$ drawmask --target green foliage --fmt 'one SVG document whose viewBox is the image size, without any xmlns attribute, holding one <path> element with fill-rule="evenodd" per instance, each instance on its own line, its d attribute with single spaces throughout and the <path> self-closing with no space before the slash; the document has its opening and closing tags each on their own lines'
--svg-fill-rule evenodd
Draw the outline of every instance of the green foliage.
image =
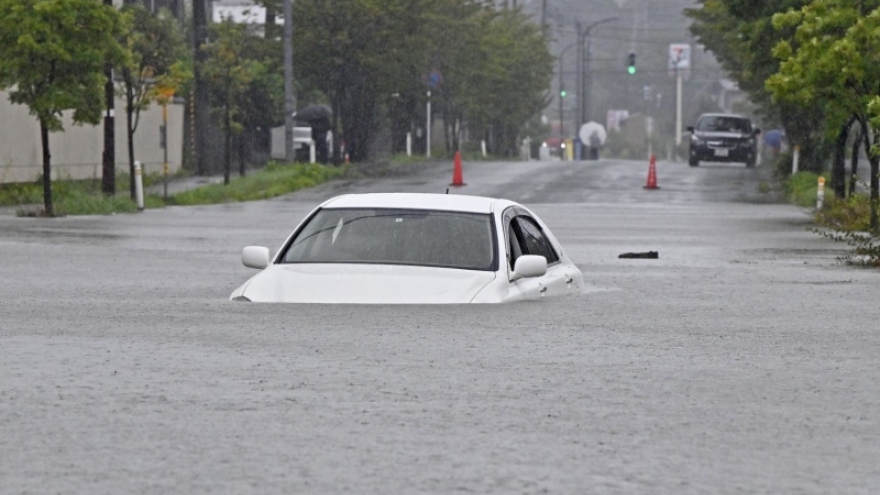
<svg viewBox="0 0 880 495">
<path fill-rule="evenodd" d="M 127 61 L 128 53 L 115 41 L 122 28 L 122 20 L 116 9 L 104 6 L 99 0 L 0 0 L 0 44 L 3 48 L 3 54 L 0 58 L 0 88 L 13 88 L 10 92 L 10 101 L 28 106 L 31 114 L 35 116 L 51 131 L 62 131 L 61 115 L 63 111 L 73 110 L 72 118 L 75 123 L 95 124 L 99 122 L 103 105 L 104 64 L 109 61 Z"/>
<path fill-rule="evenodd" d="M 104 69 L 106 64 L 123 63 L 130 55 L 117 41 L 123 22 L 117 10 L 96 0 L 0 0 L 0 47 L 4 48 L 0 61 L 0 89 L 12 88 L 8 95 L 12 103 L 27 105 L 31 114 L 39 120 L 43 153 L 43 199 L 45 214 L 51 216 L 55 215 L 52 191 L 49 133 L 63 130 L 62 112 L 71 111 L 74 124 L 94 124 L 99 122 L 103 106 L 102 91 L 105 80 Z"/>
<path fill-rule="evenodd" d="M 299 75 L 324 93 L 341 121 L 335 132 L 344 139 L 354 162 L 367 158 L 366 144 L 372 136 L 383 107 L 393 107 L 397 120 L 408 120 L 402 128 L 423 125 L 426 91 L 431 89 L 433 109 L 453 130 L 453 148 L 457 147 L 456 123 L 466 123 L 475 135 L 493 134 L 490 146 L 500 150 L 516 149 L 521 129 L 531 116 L 546 105 L 544 98 L 552 73 L 552 58 L 547 49 L 547 40 L 534 21 L 517 9 L 495 9 L 491 5 L 469 0 L 303 0 L 294 4 L 295 63 Z M 429 89 L 426 79 L 434 70 L 442 74 L 442 84 Z"/>
<path fill-rule="evenodd" d="M 28 182 L 26 183 L 13 183 L 0 185 L 0 206 L 13 206 L 33 204 L 38 204 L 42 202 L 42 190 L 41 185 L 37 183 Z"/>
<path fill-rule="evenodd" d="M 122 12 L 127 22 L 125 31 L 120 38 L 120 43 L 130 51 L 131 57 L 118 68 L 121 78 L 117 85 L 117 92 L 125 98 L 129 174 L 134 174 L 134 139 L 141 111 L 147 108 L 154 102 L 167 103 L 171 95 L 182 88 L 192 76 L 185 61 L 187 56 L 183 36 L 174 18 L 166 11 L 161 11 L 157 14 L 149 11 L 139 4 L 125 6 Z M 134 186 L 130 183 L 128 188 L 131 198 L 135 196 Z"/>
<path fill-rule="evenodd" d="M 821 211 L 817 212 L 816 219 L 822 228 L 813 230 L 818 234 L 836 241 L 845 243 L 852 248 L 852 252 L 839 259 L 845 263 L 863 266 L 880 267 L 880 239 L 875 232 L 871 234 L 870 223 L 871 211 L 870 198 L 864 195 L 852 195 L 845 199 L 832 199 Z"/>
<path fill-rule="evenodd" d="M 118 84 L 121 93 L 127 97 L 127 111 L 135 112 L 146 108 L 161 95 L 160 90 L 175 91 L 182 87 L 192 76 L 181 61 L 186 59 L 185 41 L 176 21 L 166 10 L 155 13 L 149 11 L 139 4 L 133 4 L 125 7 L 122 11 L 127 20 L 127 30 L 121 38 L 121 44 L 131 52 L 131 58 L 119 68 L 123 78 Z"/>
<path fill-rule="evenodd" d="M 783 182 L 783 190 L 790 202 L 799 206 L 806 207 L 812 207 L 816 205 L 818 182 L 819 174 L 807 171 L 802 171 L 791 176 Z"/>
<path fill-rule="evenodd" d="M 91 180 L 76 181 L 70 180 L 60 180 L 54 182 L 54 214 L 59 216 L 72 215 L 103 215 L 136 211 L 136 205 L 128 197 L 116 196 L 105 196 L 101 191 L 99 181 Z M 31 205 L 39 204 L 42 200 L 42 187 L 38 182 L 3 185 L 0 189 L 0 206 L 19 206 L 18 213 L 22 216 L 42 215 L 44 212 L 34 210 Z M 153 207 L 161 206 L 161 201 L 156 198 L 152 198 L 148 206 Z"/>
<path fill-rule="evenodd" d="M 698 0 L 703 8 L 687 9 L 686 14 L 694 20 L 690 30 L 716 57 L 723 66 L 757 105 L 763 120 L 767 122 L 780 122 L 791 142 L 801 146 L 801 168 L 805 170 L 822 171 L 830 149 L 825 132 L 825 109 L 822 105 L 803 104 L 798 101 L 774 99 L 772 92 L 764 85 L 768 78 L 779 70 L 780 60 L 774 56 L 772 48 L 793 34 L 794 28 L 777 29 L 773 23 L 773 15 L 808 5 L 810 0 L 770 0 L 759 2 L 744 0 Z"/>
<path fill-rule="evenodd" d="M 214 111 L 220 117 L 225 132 L 236 134 L 242 130 L 240 100 L 251 80 L 258 62 L 244 57 L 243 52 L 245 41 L 249 36 L 247 25 L 234 23 L 230 18 L 213 26 L 212 42 L 204 46 L 209 55 L 203 73 L 211 88 L 214 101 L 220 102 Z"/>
<path fill-rule="evenodd" d="M 880 106 L 877 102 L 880 82 L 880 39 L 880 0 L 867 0 L 859 2 L 848 0 L 815 0 L 801 9 L 774 16 L 774 25 L 781 29 L 795 29 L 793 36 L 778 43 L 773 53 L 782 61 L 778 73 L 767 79 L 767 86 L 778 100 L 822 108 L 828 121 L 828 133 L 837 134 L 853 117 L 863 125 L 867 122 L 874 124 L 874 143 L 878 136 L 876 124 L 880 123 Z M 880 171 L 880 159 L 875 150 L 869 150 L 872 177 L 870 225 L 876 229 L 878 222 L 878 204 L 880 200 L 880 185 L 876 179 Z M 836 177 L 843 178 L 843 170 L 837 169 L 840 173 Z"/>
<path fill-rule="evenodd" d="M 388 104 L 392 94 L 402 95 L 412 105 L 419 91 L 418 86 L 421 76 L 426 73 L 424 56 L 426 48 L 431 41 L 424 33 L 426 15 L 435 0 L 338 0 L 330 2 L 323 0 L 300 0 L 293 4 L 295 63 L 297 75 L 310 86 L 319 88 L 327 97 L 338 121 L 334 133 L 346 142 L 346 148 L 354 162 L 368 158 L 367 146 L 375 131 L 381 106 Z"/>
<path fill-rule="evenodd" d="M 765 159 L 770 160 L 769 163 L 771 170 L 773 170 L 775 176 L 779 178 L 783 178 L 787 177 L 791 174 L 793 158 L 793 154 L 791 150 L 785 150 L 774 157 L 771 155 L 765 155 Z"/>
<path fill-rule="evenodd" d="M 766 85 L 776 99 L 803 106 L 820 104 L 825 106 L 829 132 L 835 134 L 851 115 L 865 115 L 869 98 L 874 95 L 880 79 L 878 62 L 872 54 L 880 40 L 872 40 L 871 32 L 878 27 L 877 16 L 865 16 L 867 4 L 873 3 L 875 8 L 880 2 L 862 2 L 857 6 L 848 0 L 817 0 L 799 10 L 778 14 L 773 17 L 774 26 L 780 29 L 795 29 L 793 38 L 781 40 L 772 51 L 781 62 L 778 72 L 767 79 Z"/>
<path fill-rule="evenodd" d="M 168 199 L 170 204 L 183 205 L 192 205 L 247 201 L 270 198 L 313 186 L 340 176 L 343 172 L 342 168 L 324 166 L 316 164 L 302 164 L 286 165 L 275 163 L 271 163 L 259 172 L 245 177 L 233 178 L 228 185 L 220 184 L 212 184 L 178 194 Z"/>
<path fill-rule="evenodd" d="M 869 222 L 870 216 L 870 201 L 868 196 L 861 194 L 855 194 L 843 199 L 831 198 L 825 203 L 825 207 L 817 213 L 817 219 L 822 226 L 842 231 L 866 231 L 870 230 Z"/>
<path fill-rule="evenodd" d="M 247 177 L 233 179 L 229 185 L 213 184 L 204 186 L 169 197 L 168 204 L 183 205 L 196 205 L 246 201 L 270 198 L 313 186 L 341 176 L 346 170 L 342 168 L 300 164 L 286 165 L 272 162 L 263 169 Z M 56 215 L 98 215 L 136 211 L 136 204 L 126 196 L 106 196 L 101 193 L 99 180 L 60 180 L 55 182 L 56 190 Z M 20 215 L 30 215 L 39 214 L 28 207 L 40 202 L 41 186 L 38 182 L 13 184 L 0 186 L 0 206 L 20 206 Z M 146 195 L 144 204 L 148 209 L 166 206 L 164 200 L 158 196 Z M 144 175 L 145 187 L 160 184 L 164 178 L 159 174 Z M 118 179 L 122 185 L 127 184 L 128 176 L 120 173 Z"/>
</svg>

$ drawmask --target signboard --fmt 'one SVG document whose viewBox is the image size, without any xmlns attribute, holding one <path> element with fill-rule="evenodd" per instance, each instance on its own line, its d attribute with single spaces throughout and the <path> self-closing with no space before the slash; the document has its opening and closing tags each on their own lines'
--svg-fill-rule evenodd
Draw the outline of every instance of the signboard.
<svg viewBox="0 0 880 495">
<path fill-rule="evenodd" d="M 620 124 L 621 122 L 629 118 L 629 110 L 608 110 L 606 117 L 606 128 L 610 130 L 621 131 Z"/>
<path fill-rule="evenodd" d="M 690 68 L 691 48 L 689 44 L 670 44 L 669 51 L 669 68 L 681 70 Z"/>
</svg>

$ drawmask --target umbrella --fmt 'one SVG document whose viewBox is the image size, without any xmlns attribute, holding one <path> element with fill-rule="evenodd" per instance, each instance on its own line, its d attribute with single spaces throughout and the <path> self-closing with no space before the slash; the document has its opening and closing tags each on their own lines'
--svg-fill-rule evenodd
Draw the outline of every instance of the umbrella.
<svg viewBox="0 0 880 495">
<path fill-rule="evenodd" d="M 779 148 L 781 145 L 783 137 L 782 131 L 773 129 L 766 132 L 764 136 L 764 141 L 767 146 L 775 148 Z"/>
<path fill-rule="evenodd" d="M 325 131 L 330 129 L 331 125 L 332 110 L 329 106 L 321 104 L 315 104 L 304 107 L 295 113 L 295 121 L 304 123 L 313 128 Z"/>
<path fill-rule="evenodd" d="M 598 137 L 600 144 L 604 145 L 607 138 L 607 133 L 603 125 L 593 121 L 591 121 L 581 126 L 578 136 L 582 143 L 589 146 L 592 140 L 591 139 L 594 134 Z"/>
</svg>

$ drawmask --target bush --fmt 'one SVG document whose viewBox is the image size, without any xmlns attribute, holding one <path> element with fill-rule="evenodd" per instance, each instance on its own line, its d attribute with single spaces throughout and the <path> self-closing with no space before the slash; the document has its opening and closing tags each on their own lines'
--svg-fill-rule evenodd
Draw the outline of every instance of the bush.
<svg viewBox="0 0 880 495">
<path fill-rule="evenodd" d="M 824 228 L 813 231 L 838 242 L 844 242 L 852 248 L 852 252 L 839 260 L 849 264 L 865 266 L 880 267 L 880 238 L 870 232 L 870 199 L 868 195 L 852 195 L 845 199 L 831 199 L 826 203 L 824 208 L 817 212 L 816 220 Z"/>
<path fill-rule="evenodd" d="M 178 194 L 169 198 L 169 204 L 184 205 L 198 205 L 266 199 L 313 186 L 340 176 L 344 169 L 340 167 L 332 167 L 316 164 L 296 164 L 290 165 L 271 162 L 262 170 L 244 177 L 236 177 L 231 179 L 229 184 L 211 184 Z"/>
<path fill-rule="evenodd" d="M 818 180 L 819 175 L 812 172 L 799 172 L 783 181 L 783 189 L 789 201 L 799 206 L 806 207 L 810 207 L 815 205 L 817 196 Z"/>
</svg>

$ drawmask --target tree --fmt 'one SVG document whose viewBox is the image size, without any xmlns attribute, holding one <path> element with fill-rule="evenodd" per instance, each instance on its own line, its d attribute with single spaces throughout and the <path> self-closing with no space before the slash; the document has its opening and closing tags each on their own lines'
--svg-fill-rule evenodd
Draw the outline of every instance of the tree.
<svg viewBox="0 0 880 495">
<path fill-rule="evenodd" d="M 791 142 L 801 147 L 802 168 L 806 170 L 821 171 L 829 150 L 828 140 L 824 131 L 825 122 L 824 107 L 811 105 L 803 106 L 773 99 L 770 92 L 765 86 L 765 81 L 779 70 L 779 59 L 773 56 L 772 49 L 780 41 L 793 35 L 793 28 L 778 30 L 773 24 L 773 15 L 802 7 L 810 0 L 767 0 L 759 3 L 749 0 L 699 0 L 702 8 L 686 9 L 686 15 L 694 20 L 690 30 L 707 49 L 713 53 L 722 66 L 757 105 L 766 121 L 780 121 Z"/>
<path fill-rule="evenodd" d="M 102 4 L 101 0 L 0 0 L 0 44 L 3 48 L 3 54 L 0 58 L 0 88 L 10 88 L 10 102 L 26 105 L 39 122 L 42 149 L 44 206 L 46 216 L 55 216 L 51 185 L 51 159 L 49 133 L 63 130 L 62 113 L 71 110 L 74 124 L 98 124 L 103 106 L 104 68 L 106 62 L 121 63 L 127 59 L 127 53 L 117 40 L 122 30 L 122 21 L 117 9 Z"/>
<path fill-rule="evenodd" d="M 424 46 L 428 41 L 423 35 L 424 18 L 434 0 L 297 0 L 294 5 L 294 63 L 300 77 L 321 90 L 327 97 L 333 110 L 333 132 L 345 140 L 346 150 L 353 161 L 363 160 L 369 157 L 368 146 L 377 126 L 380 106 L 388 102 L 392 95 L 413 91 L 413 83 L 421 74 Z M 334 139 L 334 147 L 338 147 L 340 139 Z"/>
<path fill-rule="evenodd" d="M 774 24 L 780 28 L 796 28 L 792 37 L 779 42 L 773 52 L 782 61 L 778 73 L 767 79 L 767 86 L 777 99 L 797 104 L 823 107 L 831 130 L 837 134 L 837 151 L 832 172 L 832 185 L 840 197 L 845 187 L 844 156 L 848 130 L 853 121 L 859 122 L 865 136 L 869 135 L 868 122 L 875 117 L 869 104 L 880 95 L 880 57 L 874 54 L 880 49 L 880 41 L 875 34 L 880 28 L 880 1 L 865 1 L 858 4 L 841 0 L 816 0 L 809 5 L 774 17 Z M 877 170 L 880 159 L 875 153 L 869 153 L 871 160 L 871 229 L 877 228 Z M 866 151 L 870 151 L 866 140 Z"/>
<path fill-rule="evenodd" d="M 234 23 L 230 18 L 214 26 L 213 41 L 203 48 L 209 55 L 202 68 L 205 79 L 210 86 L 214 101 L 220 102 L 218 106 L 212 109 L 221 121 L 221 128 L 224 134 L 224 183 L 229 185 L 231 172 L 232 136 L 242 131 L 241 114 L 241 105 L 242 97 L 253 77 L 258 63 L 244 58 L 242 52 L 248 34 L 246 25 Z"/>
<path fill-rule="evenodd" d="M 141 110 L 148 108 L 158 95 L 156 89 L 161 86 L 163 90 L 174 92 L 189 76 L 181 61 L 185 56 L 184 40 L 177 23 L 168 11 L 162 10 L 157 13 L 150 12 L 137 3 L 124 8 L 123 12 L 129 19 L 128 28 L 119 41 L 131 52 L 132 56 L 121 68 L 121 80 L 118 84 L 120 93 L 125 97 L 127 139 L 130 177 L 134 178 L 134 138 L 138 125 Z M 135 187 L 134 180 L 130 180 L 130 198 L 135 199 Z"/>
<path fill-rule="evenodd" d="M 476 93 L 479 98 L 467 116 L 469 122 L 479 125 L 492 137 L 490 149 L 499 153 L 516 154 L 521 130 L 528 119 L 550 104 L 546 94 L 553 72 L 553 58 L 549 52 L 547 39 L 540 26 L 533 23 L 517 9 L 506 9 L 491 17 L 486 27 L 481 45 L 486 52 L 487 63 L 476 67 L 478 84 Z"/>
<path fill-rule="evenodd" d="M 283 50 L 279 40 L 273 39 L 265 39 L 254 35 L 244 37 L 241 52 L 242 58 L 254 62 L 250 81 L 239 96 L 238 104 L 242 129 L 239 134 L 233 135 L 238 155 L 240 175 L 244 175 L 248 152 L 252 148 L 268 150 L 271 142 L 271 128 L 284 124 L 284 85 Z"/>
</svg>

